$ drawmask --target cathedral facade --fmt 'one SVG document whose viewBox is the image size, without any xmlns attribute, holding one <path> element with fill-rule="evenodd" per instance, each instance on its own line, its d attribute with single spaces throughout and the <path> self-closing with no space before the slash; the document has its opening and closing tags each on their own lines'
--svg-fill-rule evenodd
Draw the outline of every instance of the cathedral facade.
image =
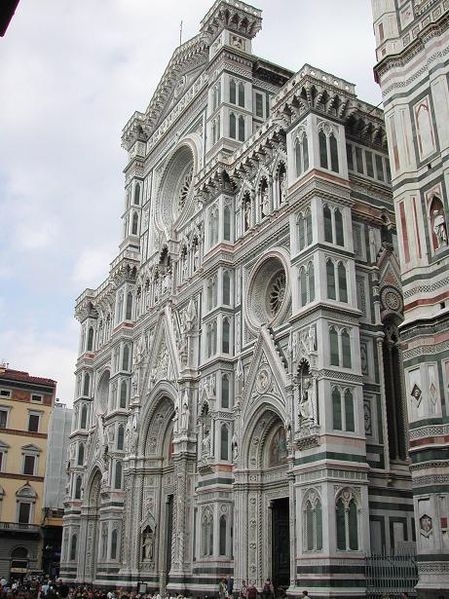
<svg viewBox="0 0 449 599">
<path fill-rule="evenodd" d="M 448 195 L 449 169 L 447 159 L 449 152 L 449 1 L 414 0 L 381 2 L 373 0 L 374 31 L 376 35 L 378 63 L 375 70 L 384 98 L 385 117 L 391 158 L 395 208 L 400 241 L 401 276 L 405 301 L 404 312 L 405 320 L 401 329 L 410 436 L 410 450 L 416 529 L 420 596 L 427 598 L 445 596 L 449 591 L 449 427 L 448 420 L 449 378 L 449 250 L 448 232 L 449 220 Z"/>
<path fill-rule="evenodd" d="M 122 144 L 127 151 L 122 239 L 106 280 L 95 289 L 86 289 L 75 304 L 81 332 L 73 426 L 68 461 L 61 574 L 66 580 L 133 588 L 142 581 L 150 588 L 195 595 L 213 594 L 221 577 L 232 575 L 236 590 L 247 580 L 260 587 L 267 576 L 294 597 L 307 587 L 314 597 L 364 597 L 367 589 L 366 559 L 373 554 L 398 554 L 413 550 L 415 532 L 398 328 L 404 316 L 383 112 L 357 98 L 353 84 L 306 64 L 297 74 L 252 54 L 252 40 L 261 27 L 261 11 L 238 1 L 217 0 L 201 23 L 200 34 L 176 49 L 145 113 L 135 112 L 123 130 Z"/>
</svg>

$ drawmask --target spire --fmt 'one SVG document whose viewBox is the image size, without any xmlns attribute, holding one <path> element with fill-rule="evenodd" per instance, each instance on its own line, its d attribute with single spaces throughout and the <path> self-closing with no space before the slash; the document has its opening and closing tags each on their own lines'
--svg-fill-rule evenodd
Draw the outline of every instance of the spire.
<svg viewBox="0 0 449 599">
<path fill-rule="evenodd" d="M 201 22 L 201 31 L 209 37 L 211 43 L 223 29 L 227 29 L 247 39 L 252 39 L 260 31 L 262 22 L 262 11 L 238 0 L 217 0 Z"/>
</svg>

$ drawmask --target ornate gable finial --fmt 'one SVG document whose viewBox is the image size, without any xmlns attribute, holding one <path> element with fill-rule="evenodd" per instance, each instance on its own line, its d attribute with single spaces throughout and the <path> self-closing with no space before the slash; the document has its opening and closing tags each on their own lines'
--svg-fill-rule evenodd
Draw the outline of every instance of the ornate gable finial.
<svg viewBox="0 0 449 599">
<path fill-rule="evenodd" d="M 260 31 L 262 24 L 262 11 L 238 0 L 217 0 L 208 12 L 201 22 L 201 32 L 213 39 L 225 28 L 248 39 L 252 39 Z"/>
</svg>

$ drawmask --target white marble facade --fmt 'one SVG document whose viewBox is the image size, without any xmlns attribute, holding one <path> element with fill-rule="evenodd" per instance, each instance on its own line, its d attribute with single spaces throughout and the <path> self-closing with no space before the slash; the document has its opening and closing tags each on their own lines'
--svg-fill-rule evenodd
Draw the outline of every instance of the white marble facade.
<svg viewBox="0 0 449 599">
<path fill-rule="evenodd" d="M 123 145 L 127 152 L 123 238 L 107 279 L 96 289 L 88 289 L 77 299 L 76 314 L 81 326 L 74 419 L 69 460 L 61 575 L 68 580 L 133 588 L 141 580 L 152 588 L 195 595 L 215 593 L 219 577 L 233 575 L 237 590 L 244 580 L 254 580 L 259 587 L 268 575 L 294 597 L 308 587 L 313 597 L 365 597 L 364 557 L 373 553 L 397 553 L 414 540 L 413 513 L 407 455 L 405 407 L 397 330 L 403 310 L 383 113 L 356 97 L 353 84 L 307 65 L 296 74 L 253 55 L 250 46 L 261 25 L 261 11 L 243 3 L 217 0 L 201 23 L 199 35 L 177 48 L 145 113 L 135 112 L 123 131 Z"/>
</svg>

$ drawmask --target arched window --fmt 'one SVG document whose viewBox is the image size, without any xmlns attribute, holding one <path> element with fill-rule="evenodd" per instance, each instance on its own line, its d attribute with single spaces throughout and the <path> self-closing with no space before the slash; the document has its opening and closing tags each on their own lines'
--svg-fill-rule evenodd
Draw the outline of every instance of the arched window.
<svg viewBox="0 0 449 599">
<path fill-rule="evenodd" d="M 94 330 L 93 327 L 89 327 L 88 331 L 87 340 L 87 351 L 92 351 L 93 349 Z"/>
<path fill-rule="evenodd" d="M 132 316 L 133 297 L 131 292 L 128 292 L 126 298 L 126 302 L 125 319 L 127 320 L 131 320 Z"/>
<path fill-rule="evenodd" d="M 300 289 L 301 307 L 306 305 L 307 303 L 307 287 L 306 272 L 305 267 L 301 267 L 299 281 L 300 279 Z"/>
<path fill-rule="evenodd" d="M 230 113 L 229 120 L 229 135 L 232 139 L 236 139 L 237 137 L 236 121 L 236 117 L 234 113 Z"/>
<path fill-rule="evenodd" d="M 342 350 L 342 359 L 343 367 L 347 368 L 351 368 L 352 364 L 351 349 L 350 335 L 346 329 L 344 329 L 341 334 Z"/>
<path fill-rule="evenodd" d="M 221 380 L 221 407 L 224 408 L 229 408 L 230 392 L 230 388 L 229 375 L 227 374 L 223 374 Z"/>
<path fill-rule="evenodd" d="M 347 303 L 348 301 L 347 285 L 346 270 L 345 265 L 341 262 L 339 262 L 338 267 L 338 281 L 339 297 L 339 301 Z"/>
<path fill-rule="evenodd" d="M 230 322 L 229 320 L 226 316 L 223 320 L 222 331 L 222 353 L 229 354 L 230 352 Z"/>
<path fill-rule="evenodd" d="M 245 105 L 245 91 L 244 84 L 241 82 L 239 82 L 238 87 L 238 104 L 240 107 L 244 107 Z"/>
<path fill-rule="evenodd" d="M 120 397 L 119 403 L 119 407 L 122 408 L 126 408 L 127 406 L 128 392 L 128 386 L 127 381 L 123 380 L 122 380 L 120 384 L 120 393 L 119 397 Z"/>
<path fill-rule="evenodd" d="M 358 527 L 357 506 L 350 490 L 345 489 L 337 499 L 336 508 L 337 547 L 338 550 L 358 550 Z"/>
<path fill-rule="evenodd" d="M 122 463 L 121 461 L 117 461 L 115 465 L 114 490 L 115 489 L 121 489 L 122 485 Z"/>
<path fill-rule="evenodd" d="M 238 140 L 241 141 L 245 141 L 245 120 L 243 116 L 239 116 L 238 121 Z"/>
<path fill-rule="evenodd" d="M 236 99 L 237 95 L 236 90 L 236 83 L 234 79 L 231 79 L 230 81 L 229 96 L 230 103 L 235 104 L 236 104 Z"/>
<path fill-rule="evenodd" d="M 138 233 L 138 222 L 139 218 L 137 212 L 133 212 L 132 217 L 131 235 L 137 235 Z"/>
<path fill-rule="evenodd" d="M 117 529 L 113 529 L 112 531 L 111 538 L 111 545 L 110 558 L 115 560 L 117 557 L 118 537 L 118 533 Z"/>
<path fill-rule="evenodd" d="M 311 302 L 315 300 L 315 285 L 314 270 L 314 266 L 313 262 L 308 263 L 307 276 L 308 280 L 309 296 L 309 301 Z"/>
<path fill-rule="evenodd" d="M 303 161 L 304 171 L 307 171 L 309 168 L 309 160 L 308 141 L 307 134 L 304 133 L 304 134 L 302 138 L 302 145 Z"/>
<path fill-rule="evenodd" d="M 334 326 L 329 329 L 330 354 L 330 364 L 337 366 L 339 365 L 339 351 L 338 334 Z"/>
<path fill-rule="evenodd" d="M 75 485 L 75 493 L 74 498 L 79 500 L 81 497 L 82 480 L 81 476 L 77 476 L 76 478 Z"/>
<path fill-rule="evenodd" d="M 229 241 L 231 241 L 231 208 L 229 204 L 225 203 L 223 210 L 223 236 L 224 240 Z"/>
<path fill-rule="evenodd" d="M 315 498 L 313 501 L 309 499 L 306 503 L 305 514 L 305 525 L 306 539 L 305 546 L 308 551 L 318 550 L 322 550 L 322 507 L 319 499 Z"/>
<path fill-rule="evenodd" d="M 227 530 L 227 521 L 226 516 L 222 515 L 220 518 L 219 527 L 219 555 L 224 557 L 227 553 L 226 548 L 227 542 L 226 544 Z"/>
<path fill-rule="evenodd" d="M 117 450 L 123 450 L 124 448 L 124 427 L 121 423 L 118 427 L 117 436 Z"/>
<path fill-rule="evenodd" d="M 344 236 L 343 219 L 341 211 L 337 208 L 334 213 L 335 224 L 336 238 L 336 244 L 340 246 L 344 246 Z"/>
<path fill-rule="evenodd" d="M 339 169 L 338 152 L 338 148 L 337 141 L 333 133 L 331 133 L 329 137 L 330 156 L 331 160 L 331 170 L 338 173 Z"/>
<path fill-rule="evenodd" d="M 341 399 L 341 395 L 340 390 L 335 386 L 332 391 L 332 421 L 334 430 L 342 430 L 342 420 Z"/>
<path fill-rule="evenodd" d="M 324 227 L 324 237 L 325 241 L 331 243 L 333 242 L 332 221 L 332 217 L 330 207 L 326 204 L 323 209 Z"/>
<path fill-rule="evenodd" d="M 136 183 L 134 190 L 134 205 L 140 205 L 140 187 L 139 183 Z"/>
<path fill-rule="evenodd" d="M 80 428 L 82 429 L 86 429 L 87 425 L 87 407 L 88 406 L 84 405 L 81 407 L 80 418 Z"/>
<path fill-rule="evenodd" d="M 80 443 L 78 449 L 78 459 L 77 464 L 79 465 L 84 465 L 85 447 L 83 443 Z"/>
<path fill-rule="evenodd" d="M 344 396 L 345 416 L 345 430 L 351 432 L 355 432 L 354 404 L 354 401 L 352 393 L 349 389 L 346 389 Z"/>
<path fill-rule="evenodd" d="M 319 134 L 318 135 L 319 143 L 320 165 L 323 168 L 328 168 L 327 145 L 326 135 L 325 134 L 323 130 L 320 130 Z"/>
<path fill-rule="evenodd" d="M 212 514 L 209 509 L 206 508 L 203 512 L 201 523 L 201 554 L 204 556 L 209 556 L 213 554 L 213 518 Z"/>
<path fill-rule="evenodd" d="M 77 536 L 76 534 L 72 534 L 70 546 L 70 553 L 69 557 L 70 561 L 74 561 L 76 559 L 77 547 Z"/>
<path fill-rule="evenodd" d="M 231 305 L 231 289 L 230 272 L 226 270 L 226 271 L 223 272 L 223 304 L 226 305 Z"/>
<path fill-rule="evenodd" d="M 303 171 L 302 150 L 302 145 L 299 139 L 296 139 L 295 144 L 295 154 L 296 176 L 300 177 Z"/>
<path fill-rule="evenodd" d="M 306 236 L 306 242 L 309 246 L 312 242 L 312 215 L 310 209 L 307 209 L 305 213 Z"/>
<path fill-rule="evenodd" d="M 220 460 L 229 460 L 229 430 L 227 425 L 223 424 L 221 427 L 220 448 Z"/>
<path fill-rule="evenodd" d="M 129 369 L 130 357 L 130 346 L 126 344 L 123 348 L 122 365 L 122 369 L 126 371 L 130 370 Z"/>
<path fill-rule="evenodd" d="M 336 295 L 335 274 L 334 265 L 331 259 L 326 260 L 326 268 L 327 290 L 327 295 L 329 299 L 336 300 Z"/>
<path fill-rule="evenodd" d="M 85 372 L 84 375 L 83 394 L 84 397 L 88 397 L 89 396 L 90 384 L 90 377 L 89 373 Z"/>
</svg>

